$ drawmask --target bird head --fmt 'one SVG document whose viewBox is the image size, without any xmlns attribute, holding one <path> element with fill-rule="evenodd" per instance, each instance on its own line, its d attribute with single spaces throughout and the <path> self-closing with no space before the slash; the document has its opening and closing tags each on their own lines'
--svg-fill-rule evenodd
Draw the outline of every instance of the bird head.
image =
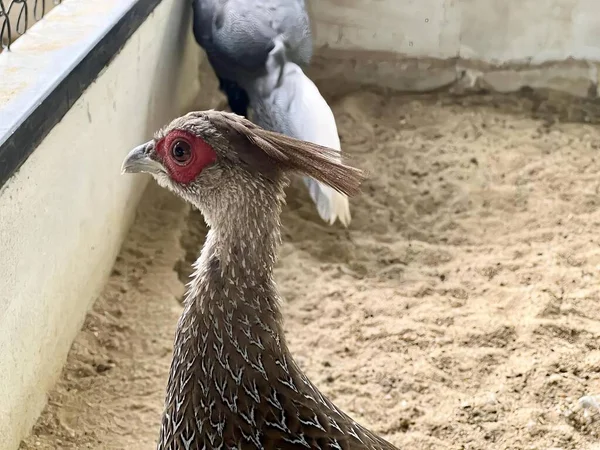
<svg viewBox="0 0 600 450">
<path fill-rule="evenodd" d="M 356 194 L 364 177 L 362 171 L 341 162 L 339 153 L 334 149 L 295 139 L 285 135 L 265 130 L 242 117 L 231 113 L 210 110 L 190 113 L 174 120 L 155 135 L 154 139 L 134 148 L 126 157 L 122 166 L 122 173 L 150 173 L 161 186 L 169 189 L 200 209 L 208 220 L 210 210 L 227 208 L 230 203 L 247 200 L 267 189 L 281 188 L 288 172 L 295 172 L 310 176 L 347 195 Z"/>
</svg>

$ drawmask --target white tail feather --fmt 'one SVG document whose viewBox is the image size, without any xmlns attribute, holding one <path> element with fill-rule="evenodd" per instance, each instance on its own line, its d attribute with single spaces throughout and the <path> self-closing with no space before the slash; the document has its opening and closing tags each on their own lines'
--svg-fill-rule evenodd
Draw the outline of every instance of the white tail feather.
<svg viewBox="0 0 600 450">
<path fill-rule="evenodd" d="M 331 109 L 315 85 L 302 71 L 298 66 L 287 63 L 288 67 L 294 67 L 286 71 L 288 77 L 296 80 L 296 96 L 289 111 L 289 117 L 293 118 L 296 137 L 313 143 L 330 147 L 339 151 L 341 160 L 341 145 L 338 134 L 335 118 Z M 319 214 L 322 219 L 332 225 L 338 220 L 345 226 L 349 225 L 351 219 L 349 203 L 347 196 L 322 183 L 310 178 L 305 178 L 305 183 L 309 190 L 310 195 L 317 208 Z"/>
<path fill-rule="evenodd" d="M 310 196 L 316 206 L 320 217 L 326 222 L 332 225 L 339 219 L 343 226 L 347 227 L 351 221 L 351 217 L 348 198 L 347 196 L 324 184 L 309 177 L 303 177 L 304 182 L 308 188 Z"/>
<path fill-rule="evenodd" d="M 269 56 L 266 66 L 267 72 L 265 76 L 255 80 L 249 92 L 252 98 L 261 105 L 258 110 L 254 109 L 253 120 L 261 126 L 293 137 L 337 150 L 341 153 L 341 147 L 335 118 L 331 109 L 313 82 L 307 77 L 299 66 L 285 59 L 285 46 L 280 39 L 275 39 L 275 45 Z M 349 202 L 347 196 L 326 185 L 311 178 L 304 179 L 321 218 L 332 225 L 337 219 L 346 227 L 351 221 Z"/>
</svg>

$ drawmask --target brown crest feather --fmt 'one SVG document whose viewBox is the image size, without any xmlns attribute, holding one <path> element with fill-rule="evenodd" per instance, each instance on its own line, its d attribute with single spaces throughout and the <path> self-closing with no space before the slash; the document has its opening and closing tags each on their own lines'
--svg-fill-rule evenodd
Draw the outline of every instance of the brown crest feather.
<svg viewBox="0 0 600 450">
<path fill-rule="evenodd" d="M 205 112 L 207 118 L 226 138 L 231 139 L 232 131 L 243 137 L 256 148 L 261 150 L 271 161 L 275 165 L 282 169 L 302 173 L 326 184 L 338 191 L 349 196 L 356 195 L 360 190 L 360 186 L 365 178 L 363 171 L 340 162 L 341 155 L 337 150 L 297 139 L 261 128 L 243 117 L 230 113 L 212 110 Z M 252 159 L 264 159 L 253 154 Z"/>
</svg>

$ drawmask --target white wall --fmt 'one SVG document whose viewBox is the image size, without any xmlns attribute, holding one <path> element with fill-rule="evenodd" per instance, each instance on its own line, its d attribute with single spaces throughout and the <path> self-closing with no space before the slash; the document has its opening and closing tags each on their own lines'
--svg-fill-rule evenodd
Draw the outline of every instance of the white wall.
<svg viewBox="0 0 600 450">
<path fill-rule="evenodd" d="M 316 45 L 322 58 L 316 57 L 318 77 L 340 76 L 384 84 L 401 89 L 415 90 L 429 89 L 455 83 L 459 78 L 465 84 L 508 91 L 517 89 L 524 85 L 553 88 L 584 96 L 598 83 L 597 65 L 600 61 L 600 3 L 596 0 L 452 0 L 308 0 L 312 12 Z M 347 59 L 359 60 L 349 66 Z"/>
<path fill-rule="evenodd" d="M 0 450 L 16 449 L 21 438 L 28 433 L 45 404 L 46 393 L 57 380 L 73 339 L 83 323 L 86 312 L 103 287 L 133 216 L 147 177 L 120 176 L 120 166 L 125 155 L 132 147 L 149 139 L 155 130 L 196 103 L 200 90 L 198 71 L 201 55 L 189 31 L 187 1 L 163 0 L 149 18 L 135 33 L 122 50 L 40 145 L 22 167 L 0 192 Z M 79 14 L 88 14 L 87 20 L 99 18 L 97 0 L 67 0 L 68 6 Z M 29 48 L 28 33 L 17 41 L 18 46 L 11 57 L 27 54 Z M 42 28 L 31 30 L 31 51 L 36 52 L 35 41 Z M 207 107 L 212 98 L 204 96 L 200 99 Z M 62 6 L 54 9 L 49 16 L 60 11 Z"/>
</svg>

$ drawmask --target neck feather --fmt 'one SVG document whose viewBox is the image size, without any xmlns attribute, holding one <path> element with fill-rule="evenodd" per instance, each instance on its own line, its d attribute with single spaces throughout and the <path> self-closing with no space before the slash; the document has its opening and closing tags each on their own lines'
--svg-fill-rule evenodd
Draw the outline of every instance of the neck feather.
<svg viewBox="0 0 600 450">
<path fill-rule="evenodd" d="M 280 214 L 284 199 L 284 189 L 287 179 L 282 179 L 275 182 L 259 179 L 246 182 L 243 189 L 237 189 L 229 194 L 220 196 L 218 202 L 201 209 L 210 228 L 201 254 L 195 265 L 195 272 L 189 285 L 183 321 L 194 323 L 201 328 L 230 320 L 234 316 L 255 316 L 254 322 L 261 323 L 262 330 L 272 336 L 281 334 L 279 297 L 273 278 L 273 271 L 276 260 L 276 254 L 280 241 Z"/>
<path fill-rule="evenodd" d="M 238 191 L 220 200 L 220 204 L 202 210 L 210 228 L 206 241 L 200 256 L 196 263 L 195 283 L 204 283 L 219 279 L 255 286 L 270 282 L 276 259 L 277 250 L 280 243 L 280 216 L 284 198 L 283 188 L 284 182 L 272 184 L 262 180 L 258 182 L 248 183 L 242 192 Z"/>
</svg>

